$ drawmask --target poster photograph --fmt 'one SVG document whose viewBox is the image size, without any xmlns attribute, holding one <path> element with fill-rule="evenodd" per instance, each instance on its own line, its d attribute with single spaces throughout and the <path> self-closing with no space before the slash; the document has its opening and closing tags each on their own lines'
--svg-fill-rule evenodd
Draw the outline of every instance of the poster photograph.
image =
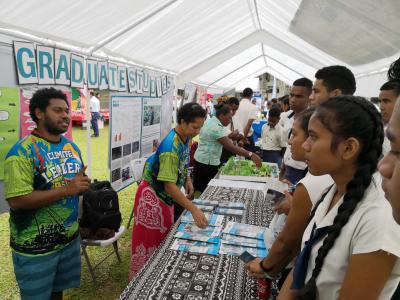
<svg viewBox="0 0 400 300">
<path fill-rule="evenodd" d="M 161 126 L 161 98 L 143 98 L 143 113 L 142 136 L 142 156 L 147 157 L 151 155 L 157 148 L 160 142 Z"/>
<path fill-rule="evenodd" d="M 119 96 L 111 96 L 111 118 L 110 147 L 111 151 L 110 156 L 111 183 L 114 189 L 118 191 L 134 182 L 133 172 L 131 164 L 131 161 L 138 159 L 140 155 L 140 151 L 142 108 L 142 98 L 133 96 Z"/>
</svg>

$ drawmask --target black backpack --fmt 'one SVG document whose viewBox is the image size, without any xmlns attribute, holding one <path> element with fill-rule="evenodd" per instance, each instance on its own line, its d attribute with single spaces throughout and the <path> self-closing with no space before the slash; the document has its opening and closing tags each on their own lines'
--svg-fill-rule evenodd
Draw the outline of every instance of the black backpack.
<svg viewBox="0 0 400 300">
<path fill-rule="evenodd" d="M 95 181 L 90 185 L 88 190 L 83 195 L 83 213 L 80 222 L 80 226 L 91 229 L 93 232 L 100 228 L 107 228 L 118 232 L 121 222 L 121 214 L 119 210 L 118 194 L 111 186 L 110 181 Z"/>
</svg>

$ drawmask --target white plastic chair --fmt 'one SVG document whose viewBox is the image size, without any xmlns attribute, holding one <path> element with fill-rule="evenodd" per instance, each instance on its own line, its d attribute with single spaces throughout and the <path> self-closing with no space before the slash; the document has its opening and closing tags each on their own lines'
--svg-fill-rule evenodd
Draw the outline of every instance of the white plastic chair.
<svg viewBox="0 0 400 300">
<path fill-rule="evenodd" d="M 126 229 L 124 226 L 121 226 L 117 232 L 116 231 L 114 237 L 110 238 L 106 240 L 100 240 L 82 239 L 81 244 L 82 251 L 86 261 L 90 273 L 93 281 L 96 285 L 96 278 L 94 273 L 95 269 L 113 254 L 115 253 L 119 262 L 121 262 L 121 260 L 120 256 L 118 252 L 118 246 L 117 242 L 120 237 L 122 236 Z M 111 252 L 98 263 L 94 266 L 92 266 L 92 262 L 91 264 L 86 248 L 89 246 L 93 246 L 106 247 L 112 244 L 113 246 L 113 251 Z"/>
</svg>

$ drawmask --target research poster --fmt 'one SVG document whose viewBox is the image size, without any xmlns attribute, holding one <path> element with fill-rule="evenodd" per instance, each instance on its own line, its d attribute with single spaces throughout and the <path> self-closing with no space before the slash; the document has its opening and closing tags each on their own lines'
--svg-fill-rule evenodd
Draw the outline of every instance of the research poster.
<svg viewBox="0 0 400 300">
<path fill-rule="evenodd" d="M 19 88 L 14 88 L 0 87 L 0 180 L 4 180 L 4 161 L 6 156 L 8 152 L 11 148 L 19 139 L 19 112 L 20 108 L 19 93 Z"/>
<path fill-rule="evenodd" d="M 143 97 L 143 106 L 142 129 L 142 147 L 141 151 L 143 157 L 148 157 L 156 150 L 160 143 L 161 133 L 161 98 L 147 98 Z"/>
<path fill-rule="evenodd" d="M 135 181 L 135 179 L 132 167 L 132 161 L 138 159 L 140 155 L 141 127 L 142 121 L 142 97 L 117 95 L 119 96 L 111 96 L 111 100 L 110 104 L 111 108 L 110 148 L 111 149 L 110 158 L 111 183 L 113 188 L 117 191 L 122 189 Z"/>
</svg>

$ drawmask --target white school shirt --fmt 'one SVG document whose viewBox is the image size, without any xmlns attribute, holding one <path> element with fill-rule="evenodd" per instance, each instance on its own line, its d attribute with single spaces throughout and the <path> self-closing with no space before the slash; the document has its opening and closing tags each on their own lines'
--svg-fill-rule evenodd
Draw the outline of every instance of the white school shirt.
<svg viewBox="0 0 400 300">
<path fill-rule="evenodd" d="M 383 156 L 387 154 L 389 151 L 390 153 L 391 147 L 390 142 L 385 133 L 383 144 L 382 147 L 382 154 Z M 386 133 L 387 126 L 384 127 L 384 132 Z"/>
<path fill-rule="evenodd" d="M 98 98 L 94 96 L 93 95 L 90 99 L 90 112 L 92 113 L 101 111 L 100 110 L 100 102 Z"/>
<path fill-rule="evenodd" d="M 316 280 L 317 290 L 317 300 L 335 300 L 339 298 L 341 287 L 345 277 L 350 257 L 354 254 L 369 253 L 381 250 L 385 251 L 394 255 L 400 258 L 400 227 L 393 219 L 391 206 L 385 198 L 381 186 L 381 179 L 380 174 L 376 173 L 373 181 L 365 192 L 363 200 L 358 205 L 346 224 L 342 229 L 333 246 L 325 258 L 323 266 L 319 275 Z M 343 198 L 326 214 L 336 190 L 335 184 L 318 207 L 313 218 L 308 225 L 303 235 L 302 244 L 303 249 L 305 242 L 309 240 L 314 224 L 316 224 L 316 229 L 332 225 L 340 205 L 343 201 Z M 381 300 L 389 300 L 400 282 L 400 261 L 398 258 L 396 263 L 389 278 L 386 283 L 378 299 Z M 318 250 L 322 245 L 324 239 L 322 239 L 313 246 L 308 264 L 306 282 L 308 281 L 314 268 Z"/>
<path fill-rule="evenodd" d="M 258 114 L 258 110 L 257 106 L 251 103 L 249 99 L 245 98 L 242 98 L 239 104 L 239 107 L 234 117 L 234 122 L 235 128 L 239 129 L 244 130 L 248 122 L 248 120 L 253 119 L 257 119 Z M 252 135 L 253 134 L 253 130 L 251 126 L 250 125 L 250 129 L 248 133 L 248 137 Z M 236 121 L 239 124 L 235 124 Z"/>
<path fill-rule="evenodd" d="M 236 113 L 232 118 L 232 123 L 235 130 L 238 130 L 239 133 L 243 135 L 243 129 L 238 118 L 237 119 Z"/>
<path fill-rule="evenodd" d="M 294 112 L 291 110 L 287 111 L 280 114 L 280 119 L 279 124 L 282 128 L 282 137 L 283 143 L 285 144 L 285 148 L 287 145 L 288 139 L 290 131 L 292 128 L 294 120 L 294 114 L 290 119 L 289 116 Z"/>
<path fill-rule="evenodd" d="M 292 110 L 287 116 L 286 120 L 284 123 L 282 133 L 282 143 L 287 146 L 283 159 L 283 163 L 287 166 L 300 170 L 304 170 L 308 167 L 307 166 L 304 162 L 292 159 L 291 149 L 291 145 L 287 144 L 289 136 L 289 134 L 293 126 L 294 120 L 294 115 L 290 118 L 287 117 L 291 114 L 292 114 Z"/>
<path fill-rule="evenodd" d="M 280 151 L 282 147 L 284 147 L 283 143 L 282 142 L 282 130 L 281 125 L 280 127 L 278 123 L 273 129 L 269 125 L 265 124 L 262 128 L 261 139 L 261 149 L 265 150 L 276 151 Z"/>
<path fill-rule="evenodd" d="M 292 158 L 291 147 L 290 145 L 287 145 L 284 156 L 283 161 L 285 165 L 293 168 L 301 170 L 305 170 L 307 168 L 307 164 L 305 162 L 301 161 L 297 161 Z"/>
<path fill-rule="evenodd" d="M 298 184 L 303 184 L 303 185 L 307 191 L 311 201 L 312 205 L 312 207 L 314 207 L 316 203 L 320 200 L 322 196 L 334 183 L 333 178 L 329 175 L 315 176 L 308 172 L 307 172 L 306 176 L 299 181 Z"/>
</svg>

